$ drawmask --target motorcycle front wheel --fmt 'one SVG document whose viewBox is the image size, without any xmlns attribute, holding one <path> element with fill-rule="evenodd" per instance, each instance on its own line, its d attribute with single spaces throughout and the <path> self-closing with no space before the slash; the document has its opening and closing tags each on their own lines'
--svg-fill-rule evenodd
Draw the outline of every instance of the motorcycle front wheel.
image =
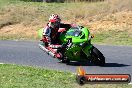
<svg viewBox="0 0 132 88">
<path fill-rule="evenodd" d="M 91 61 L 96 65 L 100 66 L 104 66 L 105 64 L 105 58 L 101 52 L 95 47 L 93 46 L 91 54 L 92 58 Z"/>
</svg>

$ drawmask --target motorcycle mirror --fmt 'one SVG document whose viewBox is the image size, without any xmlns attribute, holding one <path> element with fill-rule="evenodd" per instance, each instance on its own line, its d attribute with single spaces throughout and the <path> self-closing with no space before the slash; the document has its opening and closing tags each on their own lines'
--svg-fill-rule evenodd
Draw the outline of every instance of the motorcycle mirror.
<svg viewBox="0 0 132 88">
<path fill-rule="evenodd" d="M 94 38 L 94 35 L 91 35 L 91 38 Z"/>
</svg>

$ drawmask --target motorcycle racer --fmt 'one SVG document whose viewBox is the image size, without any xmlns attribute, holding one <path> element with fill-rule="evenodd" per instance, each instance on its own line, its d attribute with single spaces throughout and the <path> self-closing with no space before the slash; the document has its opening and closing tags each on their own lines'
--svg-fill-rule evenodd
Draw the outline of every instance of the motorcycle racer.
<svg viewBox="0 0 132 88">
<path fill-rule="evenodd" d="M 77 62 L 84 61 L 89 61 L 90 63 L 94 63 L 95 65 L 104 66 L 105 64 L 105 58 L 103 54 L 91 43 L 91 39 L 93 38 L 90 34 L 89 28 L 82 26 L 71 24 L 64 24 L 60 23 L 61 21 L 61 20 L 58 15 L 56 15 L 52 14 L 49 19 L 49 21 L 46 26 L 45 28 L 39 30 L 38 33 L 41 38 L 42 38 L 42 42 L 40 42 L 39 47 L 49 55 L 50 55 L 55 58 L 60 60 L 63 63 L 70 63 L 70 61 L 79 61 Z M 59 29 L 65 29 L 64 31 Z M 58 23 L 58 24 L 56 23 L 57 21 Z"/>
<path fill-rule="evenodd" d="M 47 46 L 48 46 L 55 50 L 55 53 L 58 54 L 57 52 L 58 50 L 59 49 L 63 47 L 62 45 L 58 44 L 58 35 L 59 33 L 58 32 L 59 28 L 64 28 L 66 31 L 66 27 L 68 30 L 71 26 L 71 24 L 62 24 L 61 22 L 61 18 L 56 14 L 52 14 L 51 16 L 50 14 L 49 21 L 46 26 L 47 27 L 43 28 L 43 38 L 40 40 L 42 41 L 46 40 L 47 42 Z M 61 56 L 59 55 L 57 56 L 61 58 Z"/>
</svg>

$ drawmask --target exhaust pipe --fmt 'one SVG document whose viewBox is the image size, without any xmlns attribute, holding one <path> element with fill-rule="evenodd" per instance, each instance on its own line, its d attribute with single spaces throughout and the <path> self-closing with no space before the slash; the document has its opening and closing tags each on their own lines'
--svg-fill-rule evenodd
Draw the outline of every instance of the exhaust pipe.
<svg viewBox="0 0 132 88">
<path fill-rule="evenodd" d="M 54 58 L 55 58 L 55 54 L 51 52 L 47 53 L 52 56 Z"/>
<path fill-rule="evenodd" d="M 49 53 L 49 50 L 45 48 L 42 44 L 39 44 L 39 48 L 46 52 L 47 53 Z"/>
<path fill-rule="evenodd" d="M 46 53 L 50 55 L 54 58 L 55 58 L 55 54 L 51 52 L 51 51 L 47 49 L 41 44 L 39 44 L 40 49 L 41 49 L 46 52 Z"/>
</svg>

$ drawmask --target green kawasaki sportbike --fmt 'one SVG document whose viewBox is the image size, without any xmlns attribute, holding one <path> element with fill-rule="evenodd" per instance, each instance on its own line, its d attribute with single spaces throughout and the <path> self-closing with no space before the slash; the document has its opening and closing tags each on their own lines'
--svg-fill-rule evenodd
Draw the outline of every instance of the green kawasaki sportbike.
<svg viewBox="0 0 132 88">
<path fill-rule="evenodd" d="M 91 38 L 92 40 L 93 36 L 91 36 L 88 28 L 81 26 L 70 27 L 67 31 L 62 31 L 62 28 L 60 28 L 59 32 L 58 30 L 59 36 L 59 44 L 62 44 L 63 46 L 64 47 L 59 50 L 58 49 L 58 53 L 62 54 L 63 57 L 61 59 L 62 62 L 66 63 L 70 63 L 70 61 L 89 61 L 95 64 L 96 65 L 103 66 L 105 63 L 105 58 L 101 52 L 95 47 L 91 44 Z M 53 51 L 56 49 L 53 49 L 49 48 L 46 44 L 46 42 L 44 42 L 39 44 L 40 48 L 52 56 L 57 58 L 56 56 L 57 54 Z M 39 30 L 39 36 L 42 36 L 42 30 L 43 29 Z"/>
</svg>

